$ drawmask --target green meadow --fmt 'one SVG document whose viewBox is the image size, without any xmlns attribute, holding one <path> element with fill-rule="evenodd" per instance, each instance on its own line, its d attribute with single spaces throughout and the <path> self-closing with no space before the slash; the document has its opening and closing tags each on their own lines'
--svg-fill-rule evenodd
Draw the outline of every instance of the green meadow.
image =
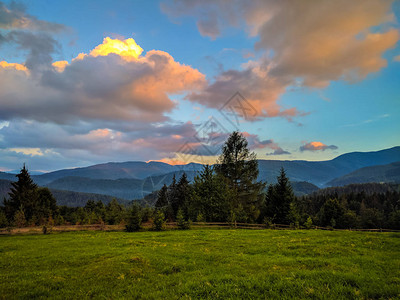
<svg viewBox="0 0 400 300">
<path fill-rule="evenodd" d="M 173 230 L 159 232 L 146 231 L 133 233 L 96 231 L 67 232 L 44 235 L 0 235 L 0 299 L 32 299 L 36 298 L 79 299 L 93 298 L 98 299 L 175 299 L 179 298 L 196 299 L 249 299 L 266 298 L 287 299 L 291 298 L 340 299 L 400 299 L 400 233 L 375 233 L 344 231 L 294 230 L 197 229 L 185 231 Z"/>
</svg>

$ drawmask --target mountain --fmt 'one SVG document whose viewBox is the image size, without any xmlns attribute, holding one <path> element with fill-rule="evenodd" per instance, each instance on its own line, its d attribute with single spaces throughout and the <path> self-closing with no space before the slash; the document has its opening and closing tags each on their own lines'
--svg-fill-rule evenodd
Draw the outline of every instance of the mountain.
<svg viewBox="0 0 400 300">
<path fill-rule="evenodd" d="M 176 171 L 178 172 L 173 172 L 155 176 L 150 176 L 144 179 L 133 179 L 125 178 L 113 180 L 109 179 L 93 179 L 82 177 L 77 177 L 71 176 L 58 179 L 46 185 L 48 187 L 52 189 L 92 193 L 107 195 L 129 200 L 134 199 L 141 199 L 151 193 L 160 189 L 165 184 L 170 185 L 175 174 L 177 181 L 181 177 L 184 172 L 187 174 L 189 182 L 193 180 L 196 174 L 194 171 Z"/>
<path fill-rule="evenodd" d="M 46 186 L 52 189 L 107 195 L 129 200 L 134 199 L 141 199 L 145 196 L 161 188 L 163 184 L 170 184 L 174 175 L 179 179 L 184 171 L 191 182 L 203 165 L 194 163 L 175 166 L 160 162 L 137 162 L 108 163 L 73 169 L 68 169 L 32 176 L 33 180 L 40 186 Z M 353 172 L 361 168 L 395 163 L 400 161 L 400 147 L 393 148 L 372 152 L 354 152 L 341 155 L 329 161 L 293 161 L 259 160 L 259 180 L 265 181 L 269 184 L 275 183 L 281 167 L 285 169 L 286 173 L 293 185 L 293 189 L 297 195 L 309 194 L 319 188 L 334 184 L 333 180 Z M 16 181 L 16 175 L 0 172 L 0 179 Z M 345 183 L 353 183 L 350 181 L 360 182 L 354 177 L 350 177 Z"/>
<path fill-rule="evenodd" d="M 315 185 L 308 182 L 303 181 L 301 182 L 290 182 L 294 193 L 297 196 L 301 196 L 305 195 L 310 194 L 319 190 L 319 188 Z"/>
<path fill-rule="evenodd" d="M 314 184 L 320 187 L 326 186 L 328 182 L 336 178 L 347 174 L 361 168 L 370 166 L 388 164 L 400 161 L 400 146 L 373 152 L 354 152 L 341 155 L 332 160 L 312 162 L 308 161 L 283 161 L 259 160 L 260 178 L 269 182 L 275 182 L 276 178 L 279 174 L 279 169 L 283 167 L 291 181 L 306 181 Z"/>
<path fill-rule="evenodd" d="M 389 183 L 400 183 L 400 161 L 395 163 L 368 167 L 361 168 L 355 171 L 335 179 L 330 181 L 327 185 L 332 186 L 342 186 L 353 183 L 367 183 L 374 182 L 378 183 L 382 182 Z"/>
<path fill-rule="evenodd" d="M 201 164 L 191 163 L 183 166 L 177 165 L 175 166 L 160 162 L 142 162 L 137 161 L 133 162 L 113 162 L 86 167 L 60 170 L 39 175 L 31 176 L 39 185 L 45 185 L 53 181 L 66 177 L 83 177 L 93 179 L 106 179 L 113 180 L 125 178 L 134 179 L 144 179 L 150 176 L 155 176 L 173 172 L 184 171 L 201 170 L 202 166 Z"/>
<path fill-rule="evenodd" d="M 108 204 L 114 198 L 113 196 L 105 195 L 90 193 L 85 193 L 79 192 L 50 189 L 57 202 L 57 205 L 64 205 L 74 207 L 81 207 L 85 206 L 88 200 L 101 201 L 105 204 Z M 11 181 L 5 180 L 0 180 L 0 205 L 3 205 L 3 198 L 8 198 L 8 194 L 10 190 L 11 185 Z M 126 205 L 131 202 L 127 200 L 117 198 L 118 202 Z"/>
<path fill-rule="evenodd" d="M 126 199 L 130 199 L 141 198 L 144 196 L 142 192 L 143 188 L 143 180 L 137 179 L 127 179 L 129 178 L 113 180 L 109 179 L 93 179 L 82 177 L 69 176 L 62 178 L 58 179 L 48 184 L 47 187 L 53 189 L 100 194 L 109 195 L 120 198 Z"/>
<path fill-rule="evenodd" d="M 0 180 L 4 180 L 15 181 L 17 180 L 17 178 L 15 174 L 12 174 L 4 172 L 0 172 Z"/>
</svg>

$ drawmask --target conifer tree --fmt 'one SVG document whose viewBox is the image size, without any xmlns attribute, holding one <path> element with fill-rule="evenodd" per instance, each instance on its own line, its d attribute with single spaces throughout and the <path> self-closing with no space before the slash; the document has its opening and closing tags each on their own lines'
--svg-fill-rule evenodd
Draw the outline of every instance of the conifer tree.
<svg viewBox="0 0 400 300">
<path fill-rule="evenodd" d="M 165 183 L 159 192 L 158 192 L 157 196 L 157 200 L 155 204 L 155 207 L 158 208 L 165 208 L 167 207 L 169 203 L 168 202 L 168 188 Z"/>
<path fill-rule="evenodd" d="M 19 179 L 15 182 L 11 183 L 12 185 L 11 190 L 9 194 L 9 199 L 4 202 L 6 213 L 8 220 L 12 220 L 17 211 L 23 212 L 24 216 L 26 220 L 30 220 L 34 215 L 38 197 L 37 190 L 37 186 L 31 178 L 29 173 L 24 164 L 19 174 L 15 176 Z"/>
<path fill-rule="evenodd" d="M 195 177 L 193 185 L 194 195 L 190 206 L 193 219 L 197 219 L 200 214 L 207 221 L 219 221 L 223 222 L 228 220 L 228 213 L 230 208 L 229 201 L 231 194 L 225 178 L 215 173 L 213 167 L 209 165 L 204 165 L 199 175 Z"/>
<path fill-rule="evenodd" d="M 262 200 L 261 195 L 265 184 L 257 181 L 259 171 L 255 153 L 250 151 L 248 147 L 248 143 L 245 137 L 236 130 L 229 137 L 222 149 L 222 153 L 219 158 L 216 167 L 217 174 L 221 175 L 227 179 L 227 183 L 233 194 L 231 198 L 231 215 L 242 215 L 244 219 L 237 221 L 247 221 L 251 222 L 256 220 L 260 213 L 259 207 Z"/>
<path fill-rule="evenodd" d="M 289 224 L 294 221 L 293 218 L 297 218 L 295 211 L 294 212 L 295 207 L 292 203 L 294 202 L 295 198 L 292 188 L 289 181 L 283 168 L 280 169 L 280 174 L 277 178 L 277 184 L 269 186 L 266 198 L 266 203 L 267 207 L 266 211 L 267 217 L 271 219 L 274 223 L 283 224 Z"/>
<path fill-rule="evenodd" d="M 138 204 L 134 204 L 129 212 L 128 220 L 128 224 L 126 226 L 126 231 L 131 232 L 138 231 L 141 229 L 142 219 L 141 210 Z"/>
</svg>

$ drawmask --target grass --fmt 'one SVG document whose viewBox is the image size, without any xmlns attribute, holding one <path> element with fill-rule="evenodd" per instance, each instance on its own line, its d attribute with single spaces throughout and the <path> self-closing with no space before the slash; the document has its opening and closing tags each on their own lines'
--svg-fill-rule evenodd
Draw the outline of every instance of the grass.
<svg viewBox="0 0 400 300">
<path fill-rule="evenodd" d="M 221 299 L 231 298 L 238 299 L 272 298 L 281 299 L 297 298 L 364 299 L 369 298 L 400 299 L 400 233 L 373 233 L 342 231 L 263 230 L 197 229 L 188 231 L 142 232 L 135 233 L 117 232 L 88 231 L 56 233 L 48 235 L 22 235 L 0 236 L 0 298 L 7 299 L 21 298 L 26 299 L 38 298 L 79 299 L 94 298 L 99 299 L 156 299 L 198 298 Z"/>
</svg>

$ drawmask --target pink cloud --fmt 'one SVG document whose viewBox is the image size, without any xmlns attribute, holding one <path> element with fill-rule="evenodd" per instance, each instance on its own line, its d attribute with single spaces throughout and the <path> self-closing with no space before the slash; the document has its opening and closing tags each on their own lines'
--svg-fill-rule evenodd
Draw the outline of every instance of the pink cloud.
<svg viewBox="0 0 400 300">
<path fill-rule="evenodd" d="M 334 150 L 338 149 L 338 147 L 334 145 L 330 145 L 330 146 L 323 144 L 324 143 L 314 141 L 314 142 L 305 143 L 305 144 L 300 147 L 300 151 L 323 151 L 327 149 Z"/>
</svg>

